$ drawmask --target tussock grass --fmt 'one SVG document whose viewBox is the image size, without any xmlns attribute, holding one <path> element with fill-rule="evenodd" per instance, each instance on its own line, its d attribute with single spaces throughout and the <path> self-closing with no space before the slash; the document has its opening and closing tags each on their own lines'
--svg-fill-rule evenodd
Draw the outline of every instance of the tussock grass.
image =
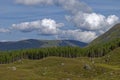
<svg viewBox="0 0 120 80">
<path fill-rule="evenodd" d="M 113 65 L 102 63 L 102 60 L 100 59 L 94 59 L 95 63 L 91 63 L 93 62 L 88 58 L 71 58 L 49 57 L 41 60 L 25 60 L 19 61 L 9 64 L 4 64 L 0 65 L 0 80 L 119 80 L 120 78 L 120 69 L 114 65 Z M 84 69 L 84 67 L 86 64 L 90 66 L 91 69 L 90 70 Z M 16 67 L 16 70 L 12 70 L 11 68 L 8 67 Z"/>
</svg>

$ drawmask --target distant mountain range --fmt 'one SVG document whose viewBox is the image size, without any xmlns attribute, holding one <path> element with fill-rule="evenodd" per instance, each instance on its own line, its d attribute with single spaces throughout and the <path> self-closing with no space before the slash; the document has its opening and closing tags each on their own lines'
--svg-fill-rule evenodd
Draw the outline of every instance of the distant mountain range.
<svg viewBox="0 0 120 80">
<path fill-rule="evenodd" d="M 4 42 L 0 42 L 0 50 L 14 50 L 25 49 L 36 48 L 51 47 L 66 46 L 73 46 L 84 47 L 88 45 L 88 44 L 83 42 L 72 40 L 43 40 L 31 39 L 27 39 L 29 40 L 14 41 Z M 91 42 L 89 45 L 93 45 L 96 44 L 94 45 L 105 43 L 112 40 L 116 39 L 120 39 L 120 23 L 118 24 L 117 24 L 114 26 L 108 31 Z"/>
<path fill-rule="evenodd" d="M 13 41 L 9 42 L 11 41 L 7 42 L 0 42 L 0 50 L 14 50 L 25 49 L 36 48 L 49 47 L 64 46 L 74 46 L 83 47 L 87 45 L 87 43 L 85 43 L 73 40 L 39 40 L 33 39 L 29 39 L 27 40 L 15 41 L 11 42 Z"/>
</svg>

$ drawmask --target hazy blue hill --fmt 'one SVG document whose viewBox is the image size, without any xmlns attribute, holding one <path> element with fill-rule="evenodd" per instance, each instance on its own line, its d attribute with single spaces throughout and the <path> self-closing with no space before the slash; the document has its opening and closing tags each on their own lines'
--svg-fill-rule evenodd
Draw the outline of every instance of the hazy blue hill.
<svg viewBox="0 0 120 80">
<path fill-rule="evenodd" d="M 73 40 L 41 40 L 31 39 L 27 39 L 29 40 L 25 40 L 10 42 L 0 42 L 0 50 L 12 50 L 23 49 L 34 48 L 49 47 L 64 46 L 76 46 L 83 47 L 87 45 L 87 43 L 85 43 Z"/>
</svg>

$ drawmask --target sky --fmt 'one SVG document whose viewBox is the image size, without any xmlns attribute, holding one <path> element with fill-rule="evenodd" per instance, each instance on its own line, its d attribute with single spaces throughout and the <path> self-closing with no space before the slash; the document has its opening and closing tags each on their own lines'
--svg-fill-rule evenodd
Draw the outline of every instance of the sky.
<svg viewBox="0 0 120 80">
<path fill-rule="evenodd" d="M 31 39 L 50 40 L 62 40 L 66 39 L 71 40 L 77 40 L 83 42 L 89 43 L 90 42 L 107 31 L 116 24 L 120 22 L 120 4 L 119 6 L 120 0 L 0 0 L 0 41 L 13 41 L 27 39 Z"/>
</svg>

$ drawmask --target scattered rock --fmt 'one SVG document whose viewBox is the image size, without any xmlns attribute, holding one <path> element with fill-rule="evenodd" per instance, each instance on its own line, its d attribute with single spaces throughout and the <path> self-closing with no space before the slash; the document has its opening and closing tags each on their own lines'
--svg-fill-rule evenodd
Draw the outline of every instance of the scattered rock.
<svg viewBox="0 0 120 80">
<path fill-rule="evenodd" d="M 68 80 L 72 80 L 69 78 L 65 79 Z"/>
<path fill-rule="evenodd" d="M 10 69 L 12 67 L 7 67 L 7 69 Z"/>
<path fill-rule="evenodd" d="M 47 70 L 47 67 L 45 67 L 45 70 Z"/>
<path fill-rule="evenodd" d="M 12 69 L 14 72 L 16 69 L 16 67 L 13 66 Z"/>
<path fill-rule="evenodd" d="M 60 64 L 63 66 L 66 64 L 62 63 Z"/>
<path fill-rule="evenodd" d="M 44 76 L 47 74 L 44 72 L 43 75 Z"/>
<path fill-rule="evenodd" d="M 18 62 L 22 62 L 21 58 L 19 61 L 18 59 Z"/>
<path fill-rule="evenodd" d="M 94 62 L 96 61 L 92 61 L 92 64 L 96 63 Z"/>
<path fill-rule="evenodd" d="M 85 64 L 83 68 L 86 70 L 91 70 L 91 69 L 90 65 L 86 64 Z"/>
<path fill-rule="evenodd" d="M 105 75 L 107 73 L 104 72 L 103 74 Z"/>
<path fill-rule="evenodd" d="M 110 75 L 112 76 L 113 74 L 111 71 Z"/>
<path fill-rule="evenodd" d="M 6 67 L 9 69 L 15 71 L 17 69 L 14 65 L 13 67 Z"/>
</svg>

